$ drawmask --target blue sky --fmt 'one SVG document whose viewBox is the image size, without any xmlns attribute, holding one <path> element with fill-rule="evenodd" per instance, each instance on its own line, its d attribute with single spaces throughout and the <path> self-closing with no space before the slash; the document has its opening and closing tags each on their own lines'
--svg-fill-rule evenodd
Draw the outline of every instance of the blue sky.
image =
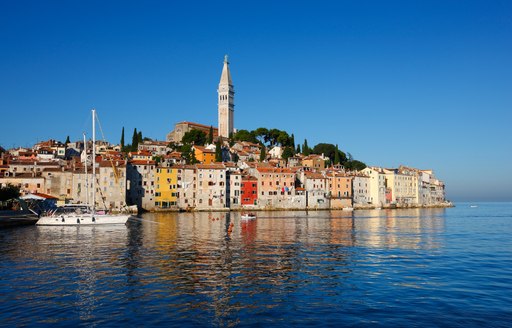
<svg viewBox="0 0 512 328">
<path fill-rule="evenodd" d="M 512 200 L 512 2 L 504 1 L 120 1 L 0 1 L 0 145 L 6 148 L 31 145 L 38 141 L 52 138 L 64 141 L 68 134 L 75 141 L 90 124 L 90 108 L 97 109 L 107 140 L 119 143 L 122 126 L 129 140 L 135 127 L 145 136 L 162 140 L 176 122 L 188 120 L 210 125 L 217 125 L 216 89 L 220 76 L 224 54 L 228 54 L 235 90 L 235 126 L 239 129 L 254 129 L 262 126 L 279 128 L 294 134 L 297 141 L 338 143 L 341 149 L 370 165 L 393 167 L 401 164 L 433 170 L 447 183 L 448 198 L 455 200 Z"/>
</svg>

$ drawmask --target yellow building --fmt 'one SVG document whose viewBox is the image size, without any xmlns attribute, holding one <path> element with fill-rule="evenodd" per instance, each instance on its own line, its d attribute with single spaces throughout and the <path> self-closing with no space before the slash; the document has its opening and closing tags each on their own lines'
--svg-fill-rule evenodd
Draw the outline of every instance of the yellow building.
<svg viewBox="0 0 512 328">
<path fill-rule="evenodd" d="M 161 209 L 176 208 L 177 206 L 178 187 L 177 172 L 178 171 L 176 168 L 168 167 L 157 167 L 156 172 L 155 181 L 156 179 L 155 198 L 155 209 Z"/>
</svg>

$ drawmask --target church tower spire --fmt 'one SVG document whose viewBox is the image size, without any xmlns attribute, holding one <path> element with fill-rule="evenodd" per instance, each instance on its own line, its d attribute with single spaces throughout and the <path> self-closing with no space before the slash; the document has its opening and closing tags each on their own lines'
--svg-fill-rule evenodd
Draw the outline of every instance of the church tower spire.
<svg viewBox="0 0 512 328">
<path fill-rule="evenodd" d="M 234 131 L 234 89 L 229 68 L 228 56 L 225 54 L 223 67 L 220 81 L 217 92 L 218 92 L 218 132 L 221 137 L 229 138 Z"/>
</svg>

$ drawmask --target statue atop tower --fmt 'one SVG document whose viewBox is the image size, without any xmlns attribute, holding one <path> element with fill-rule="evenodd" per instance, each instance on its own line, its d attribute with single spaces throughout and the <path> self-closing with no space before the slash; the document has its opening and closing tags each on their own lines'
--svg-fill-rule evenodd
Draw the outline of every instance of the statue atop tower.
<svg viewBox="0 0 512 328">
<path fill-rule="evenodd" d="M 218 132 L 220 137 L 229 138 L 234 131 L 234 89 L 229 68 L 228 56 L 225 54 L 223 67 L 220 81 L 217 92 L 218 92 Z"/>
</svg>

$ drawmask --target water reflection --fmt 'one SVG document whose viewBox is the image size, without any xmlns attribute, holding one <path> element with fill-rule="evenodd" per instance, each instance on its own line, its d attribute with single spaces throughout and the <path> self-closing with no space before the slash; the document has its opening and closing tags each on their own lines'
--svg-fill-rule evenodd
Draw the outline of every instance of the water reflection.
<svg viewBox="0 0 512 328">
<path fill-rule="evenodd" d="M 240 219 L 240 213 L 188 213 L 184 214 L 170 213 L 145 214 L 141 222 L 144 232 L 145 244 L 154 244 L 154 247 L 166 251 L 177 247 L 202 252 L 208 252 L 213 249 L 224 248 L 231 244 L 250 249 L 256 245 L 261 245 L 278 250 L 286 245 L 297 244 L 313 245 L 318 244 L 333 244 L 345 246 L 356 246 L 413 249 L 422 248 L 426 249 L 439 247 L 440 236 L 445 229 L 445 209 L 411 209 L 407 210 L 374 210 L 350 212 L 343 211 L 295 212 L 259 212 L 256 220 L 245 221 Z"/>
<path fill-rule="evenodd" d="M 337 315 L 329 309 L 343 310 L 344 305 L 338 299 L 347 297 L 355 302 L 366 300 L 372 289 L 366 287 L 378 284 L 383 291 L 395 277 L 388 264 L 393 264 L 393 271 L 397 266 L 394 256 L 417 250 L 429 251 L 444 246 L 445 214 L 443 209 L 423 210 L 411 210 L 287 212 L 258 212 L 256 220 L 242 221 L 238 212 L 204 213 L 149 213 L 123 227 L 34 227 L 17 231 L 13 234 L 0 233 L 0 272 L 11 285 L 8 294 L 0 279 L 0 292 L 10 295 L 1 321 L 23 325 L 32 320 L 40 324 L 60 323 L 67 325 L 85 324 L 91 326 L 104 324 L 106 320 L 121 320 L 126 325 L 157 325 L 167 322 L 179 322 L 185 325 L 202 325 L 231 326 L 241 323 L 257 325 L 277 324 L 272 318 L 279 318 L 281 325 L 306 324 L 308 318 Z M 425 283 L 414 271 L 408 278 L 396 275 L 415 288 Z M 26 317 L 27 311 L 33 311 L 38 319 Z M 422 266 L 408 263 L 407 271 Z M 10 275 L 8 268 L 17 274 Z"/>
<path fill-rule="evenodd" d="M 315 288 L 326 289 L 317 281 L 328 281 L 333 295 L 337 295 L 354 276 L 358 253 L 354 247 L 409 250 L 420 249 L 433 249 L 440 246 L 440 237 L 445 229 L 443 209 L 429 210 L 414 209 L 402 211 L 391 210 L 316 212 L 259 212 L 256 220 L 242 221 L 239 213 L 172 213 L 144 214 L 136 231 L 140 234 L 135 245 L 156 251 L 159 255 L 144 258 L 145 266 L 158 268 L 158 278 L 167 281 L 174 294 L 190 296 L 180 304 L 173 304 L 179 312 L 190 306 L 197 310 L 211 309 L 217 323 L 224 326 L 238 324 L 241 312 L 256 306 L 270 312 L 284 302 L 290 302 L 311 292 Z M 316 283 L 301 284 L 306 277 L 311 277 Z"/>
<path fill-rule="evenodd" d="M 444 216 L 446 209 L 408 209 L 404 210 L 398 210 L 362 211 L 357 213 L 357 217 L 355 221 L 355 229 L 357 232 L 357 245 L 368 247 L 399 248 L 406 249 L 416 249 L 421 248 L 426 249 L 439 248 L 439 235 L 444 232 L 445 228 Z"/>
</svg>

